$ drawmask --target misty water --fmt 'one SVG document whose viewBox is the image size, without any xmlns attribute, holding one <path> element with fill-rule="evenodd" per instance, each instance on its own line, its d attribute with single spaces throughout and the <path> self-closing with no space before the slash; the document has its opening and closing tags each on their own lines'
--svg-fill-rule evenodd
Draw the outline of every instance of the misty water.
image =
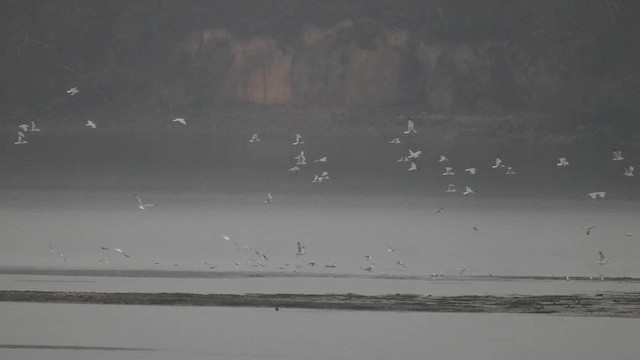
<svg viewBox="0 0 640 360">
<path fill-rule="evenodd" d="M 277 312 L 270 308 L 232 308 L 99 305 L 4 303 L 0 306 L 0 322 L 12 325 L 0 327 L 0 357 L 10 359 L 154 359 L 423 359 L 537 359 L 596 360 L 610 357 L 615 349 L 615 360 L 637 359 L 640 348 L 637 338 L 640 322 L 634 319 L 561 317 L 541 315 L 368 312 L 283 309 Z"/>
<path fill-rule="evenodd" d="M 195 271 L 241 273 L 271 272 L 352 275 L 357 277 L 299 277 L 191 278 L 58 276 L 11 274 L 0 275 L 0 290 L 37 290 L 226 293 L 350 293 L 373 294 L 408 293 L 443 295 L 478 294 L 568 294 L 639 290 L 636 282 L 599 281 L 600 276 L 640 277 L 640 230 L 637 180 L 622 176 L 622 165 L 610 161 L 610 143 L 542 146 L 520 143 L 415 142 L 425 152 L 419 173 L 408 173 L 405 165 L 395 162 L 407 149 L 390 147 L 386 138 L 308 138 L 307 157 L 329 156 L 330 181 L 312 185 L 311 180 L 325 165 L 312 164 L 297 176 L 287 172 L 299 150 L 291 147 L 289 138 L 264 136 L 260 148 L 250 147 L 247 139 L 178 134 L 141 137 L 97 133 L 85 136 L 34 137 L 33 146 L 21 148 L 10 147 L 0 154 L 0 164 L 8 171 L 0 181 L 1 268 Z M 0 303 L 1 332 L 0 357 L 15 359 L 59 358 L 152 359 L 198 358 L 385 359 L 391 358 L 496 359 L 601 359 L 615 347 L 617 359 L 635 359 L 639 349 L 634 336 L 640 324 L 636 319 L 554 317 L 545 315 L 453 314 L 245 309 Z M 462 267 L 468 275 L 594 276 L 594 280 L 484 281 L 456 277 Z M 256 256 L 221 238 L 222 233 L 269 256 L 261 268 L 245 263 Z M 516 166 L 517 175 L 509 176 L 490 168 L 498 152 Z M 459 175 L 444 178 L 437 156 L 446 152 Z M 364 278 L 384 275 L 426 276 L 421 280 Z M 609 193 L 603 201 L 591 201 L 585 193 L 602 190 Z M 157 206 L 143 211 L 138 208 L 134 193 Z M 558 156 L 568 156 L 573 164 L 564 170 L 554 166 Z M 369 274 L 360 269 L 369 253 L 376 268 Z M 473 165 L 481 169 L 475 177 L 464 173 L 462 169 Z M 306 255 L 295 257 L 297 241 L 306 245 Z M 599 250 L 611 260 L 603 267 L 597 265 Z M 466 184 L 478 191 L 473 197 L 460 194 Z M 459 193 L 445 194 L 447 183 L 456 183 Z M 123 248 L 129 257 L 99 247 Z M 68 261 L 49 253 L 49 244 Z M 267 192 L 273 193 L 273 203 L 263 203 Z M 445 274 L 443 279 L 430 279 L 432 272 Z M 638 149 L 627 148 L 625 152 L 631 159 Z M 584 225 L 597 225 L 587 236 Z M 387 243 L 398 251 L 388 252 Z M 397 266 L 400 259 L 409 267 Z"/>
</svg>

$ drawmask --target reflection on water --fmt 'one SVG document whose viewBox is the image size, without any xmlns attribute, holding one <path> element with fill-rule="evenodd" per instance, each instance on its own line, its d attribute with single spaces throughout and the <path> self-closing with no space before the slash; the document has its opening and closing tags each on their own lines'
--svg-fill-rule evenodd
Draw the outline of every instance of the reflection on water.
<svg viewBox="0 0 640 360">
<path fill-rule="evenodd" d="M 260 358 L 287 359 L 465 359 L 484 360 L 507 359 L 529 359 L 598 360 L 602 359 L 635 360 L 640 350 L 637 334 L 640 330 L 640 321 L 635 319 L 558 317 L 541 315 L 491 314 L 453 314 L 296 310 L 284 308 L 277 312 L 272 309 L 104 305 L 0 303 L 0 323 L 12 325 L 0 327 L 0 338 L 3 344 L 61 347 L 57 350 L 0 348 L 0 359 L 137 359 L 231 359 L 246 360 Z M 82 349 L 82 347 L 127 348 L 155 349 L 151 352 L 141 351 L 137 352 Z M 63 347 L 79 347 L 72 351 Z"/>
</svg>

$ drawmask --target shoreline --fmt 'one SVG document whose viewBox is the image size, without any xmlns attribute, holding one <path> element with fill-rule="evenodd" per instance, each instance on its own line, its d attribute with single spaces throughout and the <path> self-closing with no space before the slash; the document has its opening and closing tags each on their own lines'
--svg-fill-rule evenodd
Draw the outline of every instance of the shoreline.
<svg viewBox="0 0 640 360">
<path fill-rule="evenodd" d="M 163 293 L 121 293 L 24 291 L 2 290 L 0 294 L 0 302 L 64 303 L 81 304 L 125 305 L 191 306 L 292 308 L 303 309 L 420 312 L 480 313 L 505 313 L 538 314 L 569 316 L 596 316 L 630 318 L 640 318 L 640 293 L 601 293 L 593 296 L 581 294 L 571 295 L 540 295 L 526 296 L 522 295 L 500 296 L 485 295 L 461 296 L 439 296 L 404 294 L 369 296 L 348 293 L 344 294 L 249 294 L 241 295 L 219 294 Z"/>
</svg>

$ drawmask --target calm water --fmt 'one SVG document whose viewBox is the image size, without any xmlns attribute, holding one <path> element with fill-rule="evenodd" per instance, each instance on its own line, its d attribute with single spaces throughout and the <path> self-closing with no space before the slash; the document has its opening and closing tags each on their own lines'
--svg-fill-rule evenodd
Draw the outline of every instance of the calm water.
<svg viewBox="0 0 640 360">
<path fill-rule="evenodd" d="M 449 279 L 417 280 L 348 278 L 320 278 L 298 277 L 276 278 L 242 278 L 222 279 L 99 277 L 20 275 L 0 275 L 0 290 L 67 291 L 130 292 L 224 293 L 231 294 L 260 293 L 272 294 L 281 293 L 304 293 L 311 294 L 334 293 L 353 293 L 367 295 L 374 295 L 403 293 L 440 295 L 444 296 L 489 294 L 496 295 L 523 294 L 537 295 L 568 294 L 594 294 L 604 292 L 618 292 L 631 291 L 640 292 L 640 282 L 590 281 L 538 280 L 503 280 L 499 281 L 481 280 L 453 280 Z"/>
<path fill-rule="evenodd" d="M 297 271 L 355 273 L 363 273 L 359 266 L 368 263 L 363 256 L 369 253 L 375 266 L 373 274 L 430 274 L 437 271 L 452 276 L 463 266 L 468 274 L 584 276 L 640 276 L 640 225 L 637 221 L 640 203 L 621 201 L 555 200 L 527 200 L 457 197 L 429 197 L 298 194 L 274 194 L 275 200 L 270 204 L 263 203 L 264 194 L 219 194 L 148 192 L 144 194 L 145 201 L 158 203 L 158 207 L 142 211 L 138 209 L 131 192 L 81 191 L 64 192 L 42 191 L 0 191 L 0 226 L 2 233 L 0 244 L 0 266 L 31 266 L 49 268 L 173 269 L 208 270 L 210 266 L 217 266 L 216 270 L 234 270 L 237 262 L 240 270 L 261 270 L 245 264 L 250 258 L 259 259 L 251 252 L 239 251 L 233 243 L 222 240 L 220 234 L 228 234 L 241 244 L 253 247 L 268 255 L 264 269 L 275 271 L 285 262 L 300 267 Z M 598 251 L 603 251 L 611 261 L 602 269 L 596 264 Z M 115 252 L 100 250 L 100 246 L 120 247 L 132 256 L 127 258 Z M 308 250 L 304 256 L 295 258 L 296 241 L 302 241 Z M 337 269 L 307 266 L 309 262 L 336 263 Z M 64 254 L 68 262 L 49 254 L 49 241 L 55 250 Z M 582 225 L 597 225 L 590 235 L 585 235 Z M 399 259 L 409 266 L 407 270 L 395 264 Z M 385 243 L 399 250 L 390 254 Z M 445 207 L 444 213 L 433 213 L 439 207 Z M 109 263 L 98 263 L 99 258 Z"/>
<path fill-rule="evenodd" d="M 598 360 L 602 359 L 635 360 L 640 352 L 640 344 L 637 340 L 640 322 L 636 319 L 554 317 L 541 315 L 400 313 L 386 312 L 321 311 L 281 309 L 278 313 L 272 309 L 98 305 L 0 303 L 0 320 L 5 326 L 0 327 L 0 359 L 137 359 L 368 359 L 472 359 L 476 360 L 529 359 Z"/>
</svg>

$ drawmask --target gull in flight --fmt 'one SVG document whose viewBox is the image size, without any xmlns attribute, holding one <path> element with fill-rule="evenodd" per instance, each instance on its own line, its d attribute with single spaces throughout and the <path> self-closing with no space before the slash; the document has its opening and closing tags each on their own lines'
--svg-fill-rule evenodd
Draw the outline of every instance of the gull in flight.
<svg viewBox="0 0 640 360">
<path fill-rule="evenodd" d="M 596 228 L 596 226 L 592 225 L 585 225 L 587 226 L 583 226 L 583 229 L 587 230 L 586 231 L 586 235 L 590 235 L 592 229 Z"/>
<path fill-rule="evenodd" d="M 409 156 L 406 158 L 413 159 L 417 159 L 422 153 L 422 151 L 420 150 L 413 152 L 410 148 L 409 150 Z"/>
<path fill-rule="evenodd" d="M 187 125 L 186 120 L 183 118 L 176 118 L 171 121 L 174 122 L 180 123 L 185 126 Z"/>
<path fill-rule="evenodd" d="M 91 120 L 87 120 L 87 123 L 85 125 L 86 127 L 90 127 L 94 129 L 96 129 L 97 126 L 96 123 Z"/>
<path fill-rule="evenodd" d="M 14 142 L 14 144 L 19 145 L 23 144 L 27 144 L 29 142 L 25 140 L 25 136 L 23 132 L 19 131 L 18 132 L 18 141 Z"/>
<path fill-rule="evenodd" d="M 36 125 L 34 121 L 31 121 L 31 127 L 29 131 L 33 132 L 37 132 L 41 131 Z"/>
<path fill-rule="evenodd" d="M 503 167 L 506 166 L 501 163 L 503 163 L 502 159 L 498 156 L 497 156 L 495 161 L 495 165 L 494 165 L 491 167 L 495 169 L 496 168 Z"/>
<path fill-rule="evenodd" d="M 455 175 L 455 173 L 453 172 L 451 167 L 445 167 L 445 173 L 444 173 L 441 175 L 450 176 Z"/>
<path fill-rule="evenodd" d="M 306 248 L 299 242 L 297 242 L 297 248 L 296 257 L 304 255 L 305 253 Z"/>
<path fill-rule="evenodd" d="M 337 268 L 337 264 L 334 262 L 330 264 L 325 264 L 324 266 L 327 268 Z"/>
<path fill-rule="evenodd" d="M 373 260 L 372 259 L 372 255 L 368 254 L 367 254 L 363 256 L 365 258 L 369 261 Z"/>
<path fill-rule="evenodd" d="M 408 129 L 404 132 L 405 134 L 416 133 L 414 122 L 410 119 L 408 119 L 407 128 Z"/>
<path fill-rule="evenodd" d="M 297 174 L 301 169 L 297 166 L 295 166 L 287 170 L 289 171 L 295 173 L 293 174 Z"/>
<path fill-rule="evenodd" d="M 602 251 L 599 251 L 599 259 L 597 263 L 597 264 L 601 266 L 601 267 L 607 263 L 609 259 L 605 257 L 605 256 Z"/>
<path fill-rule="evenodd" d="M 23 130 L 21 131 L 28 132 L 29 130 L 29 125 L 27 124 L 22 124 L 17 127 Z"/>
<path fill-rule="evenodd" d="M 442 155 L 440 155 L 440 159 L 437 161 L 441 163 L 444 162 L 448 162 L 449 160 L 446 156 Z"/>
<path fill-rule="evenodd" d="M 238 249 L 238 250 L 242 251 L 242 249 L 241 247 L 236 240 L 231 238 L 227 235 L 221 235 L 222 238 L 227 241 L 231 241 L 235 244 Z"/>
<path fill-rule="evenodd" d="M 599 198 L 604 198 L 606 196 L 606 192 L 592 192 L 586 195 L 592 198 L 592 199 L 597 200 Z"/>
<path fill-rule="evenodd" d="M 50 241 L 49 242 L 49 253 L 52 255 L 56 255 L 62 258 L 66 264 L 67 261 L 65 257 L 62 253 L 60 253 L 53 249 L 53 248 Z"/>
<path fill-rule="evenodd" d="M 156 205 L 154 204 L 143 204 L 143 203 L 140 197 L 136 194 L 134 194 L 134 196 L 138 201 L 139 203 L 138 208 L 142 209 L 140 210 L 144 210 L 148 207 L 152 207 Z"/>
<path fill-rule="evenodd" d="M 304 151 L 301 151 L 299 155 L 295 156 L 294 159 L 297 160 L 296 166 L 297 165 L 306 165 L 306 158 L 304 154 Z"/>
<path fill-rule="evenodd" d="M 301 135 L 298 133 L 296 133 L 295 136 L 296 141 L 293 143 L 291 144 L 294 145 L 304 144 L 304 142 Z"/>
<path fill-rule="evenodd" d="M 408 267 L 402 260 L 398 260 L 397 259 L 396 264 L 404 268 L 408 268 Z"/>
<path fill-rule="evenodd" d="M 258 136 L 258 133 L 254 133 L 249 141 L 249 142 L 253 143 L 254 142 L 259 142 L 260 140 Z"/>
<path fill-rule="evenodd" d="M 472 229 L 472 230 L 477 231 L 479 231 L 479 228 L 477 226 L 473 226 Z"/>
<path fill-rule="evenodd" d="M 464 275 L 466 271 L 466 268 L 464 267 L 457 267 L 455 269 L 458 271 L 458 275 Z"/>
<path fill-rule="evenodd" d="M 475 175 L 478 169 L 476 168 L 468 168 L 464 170 L 466 171 L 464 172 L 469 172 L 471 176 L 472 175 Z"/>
<path fill-rule="evenodd" d="M 624 159 L 622 156 L 622 151 L 618 150 L 613 150 L 613 156 L 612 160 L 615 161 L 620 161 Z"/>
<path fill-rule="evenodd" d="M 408 171 L 415 171 L 419 169 L 419 168 L 416 164 L 415 162 L 411 161 L 410 165 L 410 169 L 409 167 Z"/>
<path fill-rule="evenodd" d="M 73 87 L 66 91 L 66 92 L 72 96 L 73 96 L 80 92 L 79 91 L 77 87 Z"/>
<path fill-rule="evenodd" d="M 389 143 L 394 144 L 400 144 L 401 142 L 400 138 L 396 138 L 392 139 Z"/>
<path fill-rule="evenodd" d="M 629 166 L 629 167 L 624 169 L 624 176 L 633 177 L 634 175 L 634 166 Z"/>
<path fill-rule="evenodd" d="M 510 166 L 508 167 L 507 168 L 507 169 L 505 173 L 507 175 L 514 175 L 517 173 L 512 169 L 514 168 Z"/>
<path fill-rule="evenodd" d="M 400 249 L 394 248 L 393 248 L 387 243 L 385 243 L 387 247 L 387 251 L 390 253 L 392 253 L 399 250 Z"/>
<path fill-rule="evenodd" d="M 473 190 L 468 186 L 466 186 L 465 188 L 465 192 L 464 190 L 463 195 L 474 194 L 475 194 L 475 191 Z"/>
<path fill-rule="evenodd" d="M 448 187 L 446 191 L 448 193 L 453 193 L 457 191 L 455 187 L 455 184 L 448 184 Z"/>
<path fill-rule="evenodd" d="M 434 213 L 441 213 L 445 210 L 443 209 L 445 208 L 441 207 L 439 208 L 435 210 L 434 209 Z"/>
<path fill-rule="evenodd" d="M 627 237 L 632 237 L 632 233 L 629 232 L 624 235 Z"/>
<path fill-rule="evenodd" d="M 120 248 L 112 248 L 101 246 L 101 249 L 104 250 L 111 250 L 119 253 L 128 258 L 129 257 L 130 257 L 125 251 Z"/>
<path fill-rule="evenodd" d="M 267 195 L 267 197 L 264 201 L 265 203 L 269 203 L 272 202 L 272 196 L 269 192 Z"/>
<path fill-rule="evenodd" d="M 560 157 L 558 160 L 558 164 L 557 162 L 556 166 L 561 167 L 565 167 L 569 165 L 569 163 L 565 157 Z"/>
<path fill-rule="evenodd" d="M 370 272 L 374 269 L 374 264 L 368 264 L 366 265 L 362 265 L 361 268 L 362 270 Z"/>
<path fill-rule="evenodd" d="M 407 156 L 403 156 L 403 157 L 396 161 L 397 162 L 406 162 L 410 161 Z"/>
<path fill-rule="evenodd" d="M 327 162 L 327 158 L 326 156 L 321 158 L 320 158 L 316 160 L 314 160 L 314 163 L 319 162 Z"/>
</svg>

